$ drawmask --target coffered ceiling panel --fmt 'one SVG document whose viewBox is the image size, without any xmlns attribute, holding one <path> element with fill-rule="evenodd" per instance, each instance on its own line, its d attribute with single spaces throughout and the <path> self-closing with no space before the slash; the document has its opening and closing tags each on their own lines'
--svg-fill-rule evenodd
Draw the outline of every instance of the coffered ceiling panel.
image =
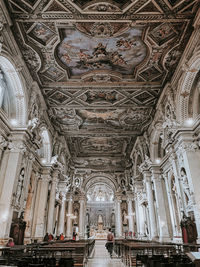
<svg viewBox="0 0 200 267">
<path fill-rule="evenodd" d="M 165 84 L 170 81 L 182 55 L 193 29 L 191 25 L 200 1 L 194 0 L 123 0 L 94 1 L 84 0 L 5 0 L 13 21 L 13 31 L 27 65 L 33 78 L 38 82 L 47 104 L 50 118 L 54 127 L 67 139 L 72 157 L 72 163 L 78 168 L 90 168 L 97 170 L 103 167 L 106 171 L 126 168 L 131 149 L 137 136 L 142 134 L 148 127 L 151 122 L 155 112 L 155 106 Z"/>
</svg>

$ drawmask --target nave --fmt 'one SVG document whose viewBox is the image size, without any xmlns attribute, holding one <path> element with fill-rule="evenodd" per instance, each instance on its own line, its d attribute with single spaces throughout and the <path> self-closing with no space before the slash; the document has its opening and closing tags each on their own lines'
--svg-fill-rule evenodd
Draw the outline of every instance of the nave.
<svg viewBox="0 0 200 267">
<path fill-rule="evenodd" d="M 30 264 L 42 264 L 46 267 L 49 263 L 49 259 L 54 258 L 54 267 L 59 265 L 61 256 L 70 256 L 78 267 L 83 266 L 93 247 L 95 238 L 105 240 L 110 228 L 114 236 L 116 252 L 126 266 L 134 265 L 137 259 L 136 249 L 142 253 L 146 250 L 149 261 L 154 252 L 162 252 L 167 264 L 176 260 L 176 252 L 181 255 L 181 263 L 185 260 L 186 246 L 195 251 L 199 252 L 200 236 L 200 78 L 200 2 L 196 0 L 93 0 L 0 0 L 0 244 L 2 252 L 11 252 L 10 257 L 1 259 L 9 266 L 10 262 L 21 267 L 26 267 Z M 110 259 L 102 241 L 97 241 L 93 256 L 88 262 L 88 266 L 116 266 L 121 264 L 120 259 L 116 257 Z M 165 249 L 171 253 L 164 253 Z M 20 252 L 14 257 L 16 251 Z"/>
<path fill-rule="evenodd" d="M 121 259 L 118 259 L 116 254 L 113 254 L 112 259 L 110 256 L 108 252 L 105 247 L 106 241 L 104 240 L 97 240 L 96 239 L 93 253 L 89 259 L 86 266 L 85 267 L 124 267 L 124 265 L 121 261 Z"/>
</svg>

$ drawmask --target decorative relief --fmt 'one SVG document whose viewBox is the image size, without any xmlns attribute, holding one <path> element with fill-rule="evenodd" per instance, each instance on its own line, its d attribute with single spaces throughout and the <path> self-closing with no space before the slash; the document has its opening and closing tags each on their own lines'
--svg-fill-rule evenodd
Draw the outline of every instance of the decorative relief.
<svg viewBox="0 0 200 267">
<path fill-rule="evenodd" d="M 27 149 L 25 145 L 20 141 L 17 141 L 13 140 L 15 141 L 10 141 L 8 144 L 8 149 L 13 152 L 20 152 L 25 153 Z"/>
<path fill-rule="evenodd" d="M 123 96 L 119 94 L 115 91 L 109 91 L 97 90 L 93 90 L 91 91 L 87 91 L 83 96 L 82 94 L 81 99 L 90 104 L 94 104 L 96 105 L 101 104 L 99 105 L 106 104 L 113 104 L 118 101 L 124 98 L 123 97 Z"/>
<path fill-rule="evenodd" d="M 199 149 L 198 145 L 196 143 L 192 142 L 187 142 L 189 143 L 184 142 L 180 144 L 178 148 L 178 152 L 181 153 L 190 151 L 194 152 Z"/>
<path fill-rule="evenodd" d="M 166 22 L 162 24 L 153 29 L 150 33 L 150 37 L 160 46 L 164 44 L 166 42 L 170 40 L 175 37 L 178 33 L 177 32 L 173 26 L 173 25 L 167 22 Z"/>
<path fill-rule="evenodd" d="M 96 4 L 89 6 L 84 9 L 84 11 L 91 12 L 96 12 L 94 11 L 99 12 L 121 12 L 120 8 L 119 8 L 116 6 L 106 3 L 99 3 L 101 4 Z"/>
<path fill-rule="evenodd" d="M 38 42 L 45 46 L 52 40 L 55 34 L 55 33 L 44 24 L 40 23 L 36 23 L 28 34 L 29 36 L 33 38 Z"/>
<path fill-rule="evenodd" d="M 114 29 L 110 23 L 104 22 L 97 22 L 99 23 L 94 23 L 90 30 L 92 36 L 99 38 L 104 37 L 109 37 L 113 36 L 114 30 Z"/>
</svg>

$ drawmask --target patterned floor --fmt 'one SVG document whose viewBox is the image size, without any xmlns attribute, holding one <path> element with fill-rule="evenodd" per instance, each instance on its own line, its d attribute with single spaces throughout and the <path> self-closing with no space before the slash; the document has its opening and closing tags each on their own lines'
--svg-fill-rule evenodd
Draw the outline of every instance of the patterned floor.
<svg viewBox="0 0 200 267">
<path fill-rule="evenodd" d="M 106 240 L 96 240 L 95 245 L 94 252 L 91 259 L 88 260 L 86 267 L 124 267 L 124 265 L 121 261 L 121 260 L 116 257 L 116 255 L 113 255 L 113 258 L 111 259 L 105 247 Z"/>
</svg>

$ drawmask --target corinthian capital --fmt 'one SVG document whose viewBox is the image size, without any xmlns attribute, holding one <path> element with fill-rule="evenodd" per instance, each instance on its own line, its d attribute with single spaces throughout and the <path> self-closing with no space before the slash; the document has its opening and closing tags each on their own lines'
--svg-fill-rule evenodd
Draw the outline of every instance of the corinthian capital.
<svg viewBox="0 0 200 267">
<path fill-rule="evenodd" d="M 7 147 L 8 143 L 2 135 L 0 135 L 0 149 L 5 149 L 3 148 Z"/>
<path fill-rule="evenodd" d="M 178 149 L 178 153 L 187 152 L 187 151 L 191 151 L 195 152 L 199 147 L 198 147 L 197 143 L 191 142 L 184 142 L 181 144 L 180 145 Z"/>
<path fill-rule="evenodd" d="M 10 141 L 8 144 L 8 149 L 13 152 L 20 152 L 24 153 L 26 152 L 26 148 L 24 144 L 20 141 Z"/>
<path fill-rule="evenodd" d="M 145 160 L 138 168 L 141 173 L 142 173 L 146 170 L 149 170 L 150 166 L 151 168 L 152 162 L 148 156 L 146 154 L 145 156 Z"/>
</svg>

